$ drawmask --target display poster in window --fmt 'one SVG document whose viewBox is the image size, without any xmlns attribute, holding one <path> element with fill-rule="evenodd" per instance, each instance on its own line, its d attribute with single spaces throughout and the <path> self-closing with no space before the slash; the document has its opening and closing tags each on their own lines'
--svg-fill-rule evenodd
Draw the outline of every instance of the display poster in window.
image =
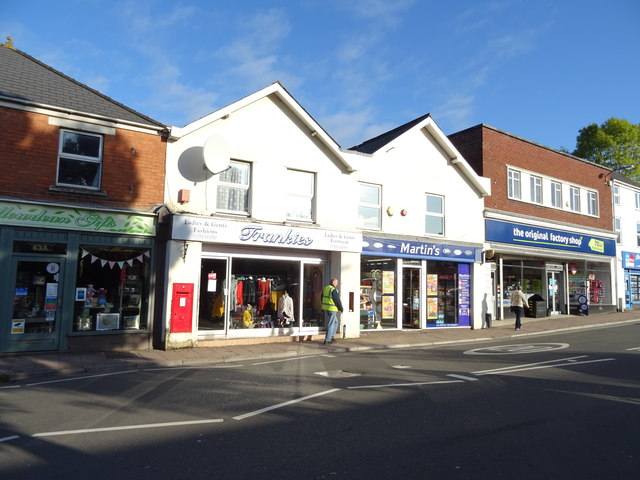
<svg viewBox="0 0 640 480">
<path fill-rule="evenodd" d="M 395 291 L 395 271 L 382 271 L 382 294 L 393 294 Z"/>
<path fill-rule="evenodd" d="M 438 298 L 436 297 L 428 297 L 427 300 L 427 318 L 430 319 L 438 319 Z"/>
<path fill-rule="evenodd" d="M 427 274 L 427 296 L 437 296 L 438 294 L 438 275 L 436 274 Z"/>
<path fill-rule="evenodd" d="M 395 296 L 393 295 L 382 296 L 382 319 L 391 319 L 395 318 Z"/>
<path fill-rule="evenodd" d="M 458 264 L 458 326 L 470 326 L 470 305 L 471 301 L 470 296 L 470 268 L 468 264 Z"/>
</svg>

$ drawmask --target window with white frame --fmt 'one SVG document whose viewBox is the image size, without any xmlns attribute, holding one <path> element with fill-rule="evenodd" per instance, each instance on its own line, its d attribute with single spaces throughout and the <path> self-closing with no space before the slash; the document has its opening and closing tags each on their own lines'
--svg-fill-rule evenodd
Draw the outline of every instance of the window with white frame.
<svg viewBox="0 0 640 480">
<path fill-rule="evenodd" d="M 575 212 L 580 212 L 580 189 L 576 187 L 571 186 L 570 189 L 570 209 Z"/>
<path fill-rule="evenodd" d="M 615 185 L 613 188 L 613 196 L 614 204 L 616 205 L 620 205 L 620 190 L 619 186 Z"/>
<path fill-rule="evenodd" d="M 425 233 L 432 235 L 444 235 L 445 220 L 444 213 L 444 197 L 438 195 L 426 194 L 426 204 L 425 227 Z"/>
<path fill-rule="evenodd" d="M 314 173 L 288 169 L 287 172 L 287 186 L 288 188 L 286 209 L 287 219 L 309 222 L 314 220 L 314 213 L 315 177 Z"/>
<path fill-rule="evenodd" d="M 635 207 L 636 209 L 640 209 L 640 192 L 635 192 Z"/>
<path fill-rule="evenodd" d="M 636 223 L 637 233 L 637 246 L 640 246 L 640 223 Z"/>
<path fill-rule="evenodd" d="M 377 229 L 381 229 L 381 186 L 367 183 L 359 183 L 359 190 L 358 228 Z"/>
<path fill-rule="evenodd" d="M 60 136 L 58 156 L 57 178 L 56 183 L 60 185 L 65 185 L 90 189 L 100 189 L 103 149 L 103 137 L 99 135 L 67 130 L 60 130 Z"/>
<path fill-rule="evenodd" d="M 542 178 L 535 176 L 530 176 L 530 187 L 531 203 L 542 204 Z"/>
<path fill-rule="evenodd" d="M 508 197 L 514 199 L 521 199 L 521 177 L 520 172 L 515 170 L 509 169 L 508 172 Z"/>
<path fill-rule="evenodd" d="M 621 242 L 621 218 L 619 217 L 615 217 L 614 220 L 614 229 L 617 235 L 617 243 L 620 244 Z"/>
<path fill-rule="evenodd" d="M 597 192 L 591 191 L 587 191 L 587 212 L 589 215 L 598 216 L 598 196 Z"/>
<path fill-rule="evenodd" d="M 562 184 L 558 182 L 552 181 L 551 184 L 551 205 L 556 208 L 562 208 Z"/>
<path fill-rule="evenodd" d="M 246 162 L 231 161 L 229 169 L 221 173 L 219 177 L 217 189 L 217 211 L 246 214 L 249 214 L 250 169 L 250 164 Z"/>
</svg>

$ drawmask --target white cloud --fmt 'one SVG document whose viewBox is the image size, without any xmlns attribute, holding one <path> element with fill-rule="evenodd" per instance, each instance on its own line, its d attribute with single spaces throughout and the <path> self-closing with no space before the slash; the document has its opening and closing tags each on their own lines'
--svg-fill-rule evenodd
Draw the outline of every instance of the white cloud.
<svg viewBox="0 0 640 480">
<path fill-rule="evenodd" d="M 439 125 L 447 124 L 452 131 L 457 131 L 468 127 L 474 112 L 474 107 L 475 97 L 471 95 L 454 94 L 448 98 L 440 105 L 435 107 L 431 112 L 434 118 Z"/>
</svg>

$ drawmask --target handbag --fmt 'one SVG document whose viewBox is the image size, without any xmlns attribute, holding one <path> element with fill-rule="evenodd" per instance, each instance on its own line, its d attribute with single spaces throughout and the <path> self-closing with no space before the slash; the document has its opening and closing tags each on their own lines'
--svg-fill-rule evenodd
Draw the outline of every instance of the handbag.
<svg viewBox="0 0 640 480">
<path fill-rule="evenodd" d="M 510 312 L 515 313 L 515 309 L 514 306 L 511 306 L 509 310 Z"/>
</svg>

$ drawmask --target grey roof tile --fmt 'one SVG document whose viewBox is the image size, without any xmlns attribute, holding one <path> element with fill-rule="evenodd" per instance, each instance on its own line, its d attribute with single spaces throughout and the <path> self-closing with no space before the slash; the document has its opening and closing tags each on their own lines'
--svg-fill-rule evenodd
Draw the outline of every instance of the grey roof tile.
<svg viewBox="0 0 640 480">
<path fill-rule="evenodd" d="M 138 112 L 83 84 L 60 72 L 19 50 L 0 45 L 0 98 L 5 97 L 21 102 L 37 104 L 61 108 L 66 108 L 83 113 L 90 114 L 157 127 L 165 127 L 162 123 Z"/>
</svg>

